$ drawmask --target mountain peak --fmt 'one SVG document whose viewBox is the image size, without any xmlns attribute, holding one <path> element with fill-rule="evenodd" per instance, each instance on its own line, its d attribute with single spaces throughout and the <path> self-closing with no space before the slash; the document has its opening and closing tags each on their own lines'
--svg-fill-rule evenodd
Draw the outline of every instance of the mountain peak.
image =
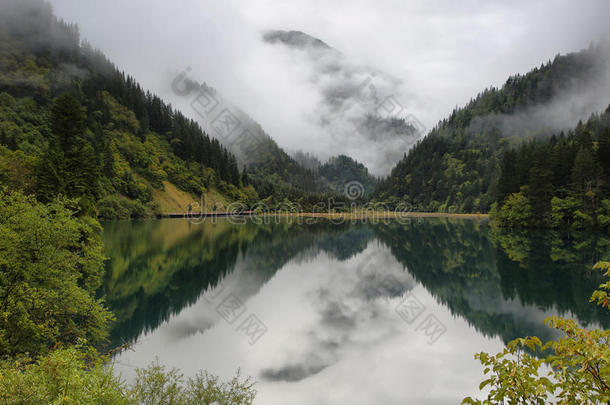
<svg viewBox="0 0 610 405">
<path fill-rule="evenodd" d="M 304 49 L 308 48 L 313 49 L 332 49 L 331 47 L 321 40 L 311 36 L 301 31 L 292 30 L 288 31 L 282 30 L 268 30 L 263 33 L 262 37 L 265 42 L 272 44 L 280 43 L 293 48 Z"/>
</svg>

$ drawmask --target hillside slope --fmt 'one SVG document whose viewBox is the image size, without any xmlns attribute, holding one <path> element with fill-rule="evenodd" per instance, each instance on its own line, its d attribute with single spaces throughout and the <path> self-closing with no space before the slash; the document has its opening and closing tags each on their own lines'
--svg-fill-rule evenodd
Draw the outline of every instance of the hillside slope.
<svg viewBox="0 0 610 405">
<path fill-rule="evenodd" d="M 591 113 L 603 111 L 610 101 L 610 43 L 603 42 L 582 51 L 557 57 L 553 61 L 532 70 L 528 74 L 511 76 L 502 87 L 486 89 L 464 107 L 454 110 L 448 118 L 443 120 L 396 165 L 388 178 L 381 182 L 374 193 L 374 199 L 391 202 L 402 201 L 411 204 L 416 210 L 458 212 L 488 212 L 495 197 L 500 170 L 500 161 L 504 152 L 525 140 L 546 138 L 555 133 L 575 127 L 579 120 L 587 119 Z"/>
<path fill-rule="evenodd" d="M 0 16 L 0 146 L 0 184 L 35 194 L 45 202 L 60 195 L 78 200 L 82 209 L 90 212 L 95 208 L 104 217 L 123 217 L 148 215 L 167 207 L 166 185 L 198 200 L 202 193 L 223 194 L 216 201 L 241 201 L 251 205 L 259 199 L 252 186 L 244 186 L 234 157 L 220 143 L 203 132 L 197 123 L 187 118 L 154 95 L 144 91 L 134 79 L 123 74 L 98 51 L 80 40 L 77 27 L 56 19 L 48 3 L 36 0 L 13 1 Z"/>
</svg>

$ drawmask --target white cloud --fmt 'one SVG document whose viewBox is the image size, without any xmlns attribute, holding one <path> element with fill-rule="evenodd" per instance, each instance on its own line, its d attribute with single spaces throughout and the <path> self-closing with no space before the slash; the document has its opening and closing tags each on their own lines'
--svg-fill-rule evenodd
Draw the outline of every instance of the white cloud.
<svg viewBox="0 0 610 405">
<path fill-rule="evenodd" d="M 83 36 L 106 53 L 117 65 L 136 77 L 142 84 L 171 101 L 173 96 L 169 90 L 171 77 L 186 66 L 191 66 L 193 78 L 206 81 L 252 116 L 286 149 L 300 148 L 323 155 L 333 155 L 345 151 L 306 119 L 319 97 L 316 89 L 301 79 L 307 74 L 306 66 L 294 64 L 276 49 L 271 49 L 259 40 L 260 32 L 267 29 L 289 29 L 300 30 L 320 39 L 339 50 L 355 64 L 374 67 L 402 81 L 399 91 L 402 101 L 428 128 L 489 85 L 501 85 L 510 74 L 525 72 L 556 55 L 584 48 L 608 32 L 607 17 L 610 13 L 610 3 L 603 0 L 576 2 L 565 0 L 522 1 L 510 2 L 475 0 L 456 2 L 451 1 L 345 0 L 328 1 L 238 0 L 125 1 L 51 0 L 58 15 L 80 25 Z M 348 150 L 357 155 L 359 150 Z"/>
</svg>

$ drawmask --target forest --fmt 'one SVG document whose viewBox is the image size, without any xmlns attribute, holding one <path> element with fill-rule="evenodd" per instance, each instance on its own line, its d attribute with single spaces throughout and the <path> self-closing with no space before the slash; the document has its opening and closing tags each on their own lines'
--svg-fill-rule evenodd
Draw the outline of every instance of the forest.
<svg viewBox="0 0 610 405">
<path fill-rule="evenodd" d="M 219 201 L 207 210 L 225 207 L 233 201 L 251 207 L 260 200 L 271 207 L 289 201 L 306 208 L 320 201 L 345 199 L 342 194 L 335 192 L 324 182 L 298 164 L 269 138 L 268 147 L 259 161 L 241 170 L 235 157 L 215 139 L 203 132 L 199 125 L 153 94 L 142 89 L 135 79 L 124 74 L 100 52 L 81 40 L 76 26 L 56 19 L 47 3 L 34 1 L 23 4 L 21 15 L 4 16 L 0 36 L 0 184 L 37 196 L 40 201 L 47 202 L 58 196 L 78 199 L 83 212 L 96 214 L 102 218 L 142 217 L 163 213 L 157 197 L 176 188 L 192 201 L 211 193 Z M 175 208 L 184 212 L 186 205 Z"/>
<path fill-rule="evenodd" d="M 578 92 L 596 85 L 595 79 L 604 73 L 610 47 L 608 43 L 603 41 L 579 52 L 561 55 L 523 75 L 512 75 L 501 88 L 491 87 L 480 93 L 464 107 L 455 109 L 448 118 L 442 120 L 422 139 L 416 144 L 394 168 L 389 176 L 381 181 L 373 194 L 373 199 L 394 204 L 401 201 L 412 205 L 416 211 L 467 212 L 488 213 L 497 199 L 499 190 L 505 187 L 501 173 L 501 164 L 505 152 L 518 148 L 523 142 L 546 140 L 554 134 L 553 129 L 545 125 L 534 127 L 525 121 L 513 126 L 506 125 L 503 119 L 507 117 L 527 117 L 527 113 L 559 96 Z M 598 127 L 608 126 L 608 120 L 600 119 Z M 590 148 L 597 150 L 597 144 L 593 143 Z M 578 127 L 571 132 L 579 132 Z"/>
<path fill-rule="evenodd" d="M 491 213 L 502 226 L 555 227 L 608 227 L 608 202 L 603 198 L 608 182 L 607 154 L 608 112 L 594 116 L 563 134 L 545 128 L 534 131 L 521 128 L 504 129 L 497 115 L 518 113 L 548 101 L 563 92 L 586 87 L 599 72 L 608 53 L 607 44 L 600 43 L 580 52 L 559 56 L 524 75 L 511 76 L 501 88 L 488 88 L 462 108 L 457 108 L 404 156 L 388 177 L 379 181 L 368 173 L 367 167 L 342 154 L 322 164 L 316 157 L 299 152 L 292 158 L 267 135 L 264 149 L 256 159 L 241 167 L 235 156 L 191 120 L 120 71 L 102 53 L 80 39 L 77 27 L 56 19 L 49 7 L 32 2 L 30 14 L 5 17 L 0 37 L 0 184 L 36 196 L 41 202 L 49 202 L 59 195 L 78 199 L 81 211 L 106 219 L 154 216 L 170 210 L 183 211 L 186 207 L 162 203 L 179 193 L 184 201 L 195 201 L 203 194 L 210 202 L 204 210 L 222 209 L 235 201 L 247 208 L 262 206 L 272 209 L 286 207 L 309 211 L 321 203 L 330 208 L 332 201 L 344 206 L 352 202 L 345 194 L 344 185 L 357 180 L 364 190 L 357 203 L 382 203 L 390 209 L 404 203 L 416 211 L 471 213 Z"/>
<path fill-rule="evenodd" d="M 496 198 L 492 206 L 491 213 L 501 226 L 516 227 L 561 228 L 597 228 L 608 229 L 610 225 L 610 201 L 608 197 L 610 190 L 610 105 L 603 114 L 592 116 L 587 122 L 578 124 L 574 130 L 556 135 L 544 141 L 532 140 L 506 152 L 502 157 Z"/>
</svg>

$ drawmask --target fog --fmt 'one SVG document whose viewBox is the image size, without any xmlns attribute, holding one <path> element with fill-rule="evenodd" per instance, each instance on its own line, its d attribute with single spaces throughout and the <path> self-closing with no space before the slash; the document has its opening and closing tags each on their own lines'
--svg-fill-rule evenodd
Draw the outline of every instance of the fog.
<svg viewBox="0 0 610 405">
<path fill-rule="evenodd" d="M 605 110 L 610 104 L 610 41 L 605 40 L 590 47 L 587 51 L 590 64 L 587 69 L 583 69 L 580 75 L 574 76 L 560 88 L 548 102 L 542 103 L 523 109 L 511 114 L 492 114 L 474 118 L 468 129 L 471 133 L 484 132 L 488 133 L 496 128 L 501 136 L 512 137 L 516 143 L 526 136 L 531 137 L 543 137 L 572 129 L 580 121 L 586 121 L 591 115 Z"/>
<path fill-rule="evenodd" d="M 408 118 L 418 128 L 428 129 L 486 87 L 499 86 L 512 74 L 526 72 L 559 54 L 579 50 L 607 35 L 610 3 L 602 0 L 579 3 L 566 0 L 545 0 L 533 3 L 472 0 L 456 4 L 448 0 L 438 2 L 383 0 L 298 1 L 186 0 L 178 2 L 133 0 L 129 1 L 50 0 L 57 15 L 80 26 L 82 36 L 101 50 L 122 69 L 136 77 L 141 83 L 194 118 L 199 118 L 171 89 L 172 78 L 189 66 L 192 80 L 206 83 L 248 114 L 286 150 L 311 152 L 323 159 L 341 153 L 351 155 L 366 164 L 377 175 L 386 174 L 392 165 L 412 144 L 414 133 L 393 132 L 385 125 L 364 120 L 370 106 L 354 103 L 354 88 L 369 79 L 382 97 L 392 96 L 403 107 L 400 118 Z M 278 30 L 299 30 L 318 39 L 337 51 L 325 56 L 315 55 L 301 48 L 293 48 L 263 40 L 265 31 Z M 561 109 L 552 108 L 560 118 L 571 122 Z M 598 106 L 587 102 L 585 94 L 586 112 Z M 534 113 L 537 119 L 547 119 L 547 113 Z"/>
</svg>

